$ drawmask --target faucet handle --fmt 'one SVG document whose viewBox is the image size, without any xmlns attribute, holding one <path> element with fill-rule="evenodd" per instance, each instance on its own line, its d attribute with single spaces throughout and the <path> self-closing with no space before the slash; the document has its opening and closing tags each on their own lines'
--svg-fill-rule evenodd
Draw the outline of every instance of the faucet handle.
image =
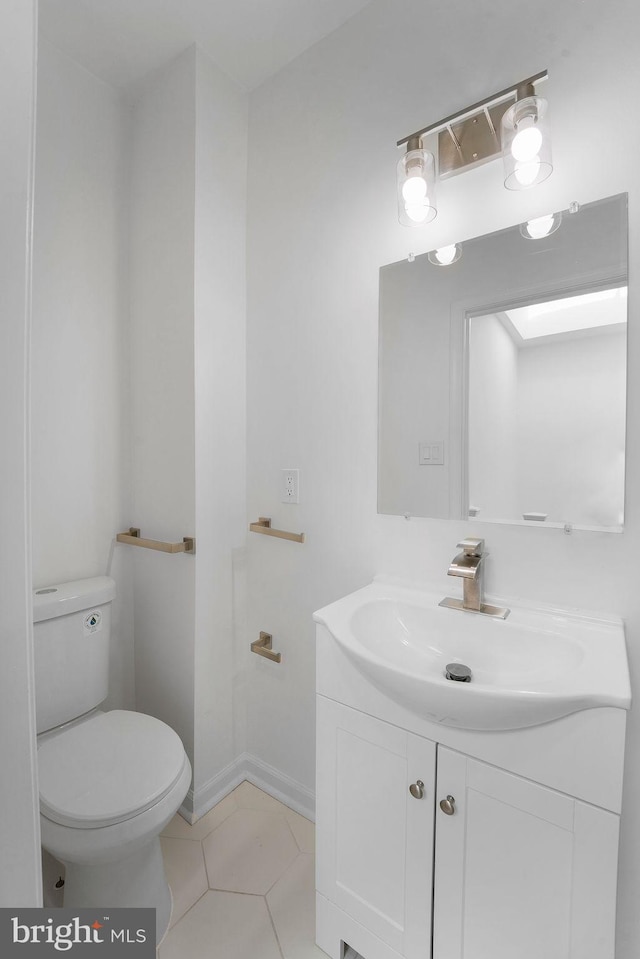
<svg viewBox="0 0 640 959">
<path fill-rule="evenodd" d="M 465 555 L 478 557 L 483 555 L 484 549 L 484 539 L 473 538 L 469 537 L 464 539 L 457 544 L 457 548 L 461 548 Z"/>
</svg>

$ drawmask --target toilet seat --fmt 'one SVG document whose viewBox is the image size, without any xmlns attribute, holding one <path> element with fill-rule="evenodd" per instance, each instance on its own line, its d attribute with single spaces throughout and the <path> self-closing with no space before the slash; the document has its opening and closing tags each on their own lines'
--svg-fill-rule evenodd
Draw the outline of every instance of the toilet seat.
<svg viewBox="0 0 640 959">
<path fill-rule="evenodd" d="M 53 822 L 77 828 L 98 828 L 131 819 L 157 803 L 171 790 L 181 776 L 188 761 L 180 738 L 168 725 L 153 717 L 132 711 L 114 710 L 106 713 L 99 713 L 43 742 L 38 749 L 41 813 Z"/>
</svg>

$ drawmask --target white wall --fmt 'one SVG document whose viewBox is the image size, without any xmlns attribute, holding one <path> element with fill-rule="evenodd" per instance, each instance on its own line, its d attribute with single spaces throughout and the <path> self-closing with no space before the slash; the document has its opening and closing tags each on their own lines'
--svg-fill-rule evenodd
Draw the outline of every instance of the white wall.
<svg viewBox="0 0 640 959">
<path fill-rule="evenodd" d="M 450 478 L 454 473 L 449 445 L 452 418 L 454 414 L 449 402 L 451 389 L 449 360 L 452 286 L 459 288 L 459 275 L 467 264 L 455 265 L 455 273 L 435 266 L 422 257 L 413 262 L 404 261 L 392 264 L 381 272 L 380 283 L 379 443 L 381 452 L 379 459 L 378 508 L 382 513 L 425 515 L 447 519 L 459 506 L 452 494 Z M 443 443 L 443 464 L 421 465 L 419 461 L 420 444 Z"/>
<path fill-rule="evenodd" d="M 194 47 L 137 85 L 127 99 L 40 37 L 41 60 L 36 185 L 33 352 L 33 445 L 34 579 L 37 586 L 109 571 L 117 580 L 108 706 L 135 707 L 164 719 L 180 733 L 193 763 L 195 792 L 204 788 L 244 750 L 242 680 L 234 691 L 234 673 L 242 671 L 243 646 L 233 645 L 234 615 L 242 608 L 245 528 L 245 258 L 247 97 Z M 114 544 L 115 532 L 136 525 L 148 537 L 179 542 L 184 535 L 196 535 L 197 556 L 169 556 Z M 135 692 L 133 633 L 135 616 Z"/>
<path fill-rule="evenodd" d="M 626 330 L 551 339 L 545 343 L 518 347 L 496 315 L 472 318 L 469 331 L 469 501 L 483 509 L 478 519 L 521 521 L 524 512 L 547 513 L 547 522 L 613 528 L 623 522 L 626 383 Z"/>
<path fill-rule="evenodd" d="M 31 624 L 31 587 L 28 490 L 29 482 L 28 443 L 28 368 L 30 309 L 31 236 L 35 106 L 36 6 L 23 0 L 9 0 L 0 6 L 0 60 L 4 72 L 0 95 L 0 119 L 4 144 L 0 156 L 0 291 L 0 437 L 4 466 L 0 482 L 0 514 L 2 575 L 0 579 L 0 632 L 2 639 L 0 682 L 0 764 L 2 771 L 0 790 L 0 847 L 3 856 L 0 877 L 0 906 L 38 906 L 41 902 L 38 797 L 35 755 L 35 710 L 33 696 L 33 644 Z"/>
<path fill-rule="evenodd" d="M 418 0 L 378 0 L 252 95 L 250 109 L 248 335 L 248 516 L 272 515 L 274 524 L 307 532 L 304 546 L 249 535 L 249 635 L 268 628 L 284 655 L 281 667 L 256 661 L 249 708 L 248 749 L 308 788 L 314 783 L 314 691 L 313 609 L 367 582 L 374 573 L 390 571 L 452 591 L 444 572 L 460 537 L 474 532 L 486 537 L 491 554 L 487 571 L 489 592 L 570 606 L 601 607 L 625 616 L 632 677 L 640 670 L 640 600 L 635 580 L 635 541 L 640 533 L 640 451 L 634 439 L 640 424 L 640 383 L 630 377 L 625 535 L 562 531 L 376 515 L 377 321 L 379 266 L 404 256 L 491 231 L 555 209 L 628 190 L 630 195 L 631 302 L 629 356 L 631 373 L 640 365 L 640 342 L 633 291 L 640 237 L 636 209 L 640 196 L 635 167 L 640 131 L 627 123 L 628 92 L 640 83 L 640 67 L 632 37 L 637 33 L 639 10 L 630 0 L 558 4 L 542 0 L 522 31 L 523 6 L 511 3 L 426 5 Z M 490 164 L 440 185 L 440 214 L 431 226 L 411 233 L 396 224 L 394 175 L 398 138 L 518 79 L 548 67 L 556 171 L 536 191 L 512 195 L 503 189 L 499 163 Z M 639 888 L 640 712 L 629 715 L 629 742 L 620 865 L 618 958 L 635 957 L 640 931 L 636 902 Z M 302 468 L 301 504 L 287 507 L 278 503 L 278 470 L 286 465 Z M 609 130 L 626 129 L 624 152 Z"/>
<path fill-rule="evenodd" d="M 193 763 L 194 781 L 188 804 L 198 812 L 225 784 L 224 771 L 245 747 L 234 739 L 234 715 L 243 723 L 240 684 L 234 697 L 234 678 L 243 654 L 234 650 L 234 587 L 241 579 L 245 533 L 245 253 L 247 96 L 194 46 L 145 81 L 136 89 L 132 115 L 133 156 L 131 190 L 131 312 L 133 521 L 149 538 L 179 541 L 186 535 L 196 536 L 196 555 L 171 556 L 139 550 L 134 565 L 136 686 L 137 708 L 167 721 L 181 736 Z"/>
<path fill-rule="evenodd" d="M 148 78 L 138 91 L 132 110 L 130 309 L 132 475 L 131 525 L 141 528 L 143 537 L 174 542 L 195 534 L 194 364 L 195 59 L 191 49 Z M 177 730 L 193 762 L 194 732 L 195 556 L 135 549 L 133 560 L 136 707 L 159 718 Z"/>
<path fill-rule="evenodd" d="M 518 417 L 518 390 L 519 386 L 518 351 L 514 341 L 496 315 L 471 317 L 469 328 L 468 444 L 468 471 L 469 505 L 480 508 L 479 519 L 520 518 L 517 511 Z"/>
<path fill-rule="evenodd" d="M 110 668 L 110 705 L 133 705 L 132 608 L 130 590 L 130 557 L 123 547 L 113 548 L 115 534 L 130 524 L 128 407 L 127 290 L 127 108 L 117 92 L 39 37 L 39 55 L 34 230 L 33 303 L 31 367 L 32 423 L 32 510 L 33 578 L 35 587 L 109 573 L 117 582 Z"/>
<path fill-rule="evenodd" d="M 247 96 L 198 49 L 196 56 L 194 334 L 195 368 L 195 509 L 197 544 L 195 598 L 195 740 L 194 805 L 216 788 L 215 779 L 244 750 L 242 682 L 234 690 L 234 677 L 241 672 L 245 649 L 234 644 L 233 588 L 241 573 L 246 532 L 246 401 L 245 397 L 246 313 L 246 208 Z"/>
<path fill-rule="evenodd" d="M 512 515 L 519 516 L 525 511 L 547 512 L 549 522 L 567 522 L 589 526 L 618 526 L 623 520 L 626 375 L 626 332 L 609 332 L 603 335 L 586 336 L 520 349 L 518 357 L 518 477 L 519 507 Z"/>
</svg>

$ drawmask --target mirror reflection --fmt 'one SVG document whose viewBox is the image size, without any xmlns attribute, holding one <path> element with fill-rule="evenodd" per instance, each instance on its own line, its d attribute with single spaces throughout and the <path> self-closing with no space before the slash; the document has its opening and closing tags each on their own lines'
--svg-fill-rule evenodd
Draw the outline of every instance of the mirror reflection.
<svg viewBox="0 0 640 959">
<path fill-rule="evenodd" d="M 444 518 L 475 518 L 481 521 L 620 530 L 623 524 L 626 396 L 627 266 L 626 196 L 619 196 L 463 243 L 459 259 L 449 265 L 431 254 L 382 268 L 380 289 L 379 428 L 379 512 Z"/>
</svg>

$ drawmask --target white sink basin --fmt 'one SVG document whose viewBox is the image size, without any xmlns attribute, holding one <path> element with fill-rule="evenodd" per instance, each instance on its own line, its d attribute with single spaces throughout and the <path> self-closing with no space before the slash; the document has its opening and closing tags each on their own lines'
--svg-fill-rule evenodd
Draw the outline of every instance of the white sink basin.
<svg viewBox="0 0 640 959">
<path fill-rule="evenodd" d="M 314 613 L 315 621 L 324 624 L 356 667 L 385 694 L 425 719 L 452 726 L 484 730 L 514 729 L 541 724 L 590 707 L 609 706 L 629 709 L 631 697 L 623 625 L 619 619 L 587 617 L 559 611 L 512 607 L 506 621 L 438 606 L 444 594 L 417 590 L 378 581 Z M 471 683 L 454 682 L 445 677 L 447 664 L 461 663 L 472 669 Z"/>
</svg>

